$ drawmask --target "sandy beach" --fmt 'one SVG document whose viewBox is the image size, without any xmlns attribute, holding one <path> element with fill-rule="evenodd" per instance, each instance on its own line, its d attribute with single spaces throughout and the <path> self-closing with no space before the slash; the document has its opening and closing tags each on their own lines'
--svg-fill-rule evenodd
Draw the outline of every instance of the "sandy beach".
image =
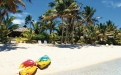
<svg viewBox="0 0 121 75">
<path fill-rule="evenodd" d="M 54 46 L 52 45 L 48 45 L 30 44 L 21 43 L 19 44 L 0 44 L 0 75 L 19 75 L 18 72 L 18 68 L 20 64 L 24 61 L 28 59 L 31 59 L 35 61 L 44 55 L 48 55 L 49 56 L 51 60 L 51 64 L 47 69 L 41 70 L 38 69 L 35 75 L 73 75 L 111 75 L 121 75 L 121 71 L 120 73 L 121 67 L 120 63 L 121 61 L 121 46 L 94 46 L 84 45 L 86 46 L 78 45 L 58 45 Z M 115 72 L 118 74 L 111 74 Z"/>
</svg>

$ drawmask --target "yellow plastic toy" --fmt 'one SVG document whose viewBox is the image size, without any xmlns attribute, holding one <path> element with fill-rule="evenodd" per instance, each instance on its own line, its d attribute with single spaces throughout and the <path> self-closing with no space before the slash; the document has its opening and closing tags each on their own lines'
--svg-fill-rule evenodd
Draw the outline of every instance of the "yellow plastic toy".
<svg viewBox="0 0 121 75">
<path fill-rule="evenodd" d="M 37 69 L 37 67 L 35 63 L 31 60 L 28 60 L 24 62 L 19 66 L 20 72 L 19 70 L 19 75 L 34 75 L 36 73 Z"/>
<path fill-rule="evenodd" d="M 26 67 L 22 69 L 19 73 L 21 75 L 34 75 L 36 73 L 37 67 L 35 66 L 31 67 Z"/>
<path fill-rule="evenodd" d="M 36 61 L 38 69 L 39 68 L 40 69 L 44 69 L 48 67 L 51 63 L 51 62 L 50 58 L 46 55 L 42 57 Z"/>
</svg>

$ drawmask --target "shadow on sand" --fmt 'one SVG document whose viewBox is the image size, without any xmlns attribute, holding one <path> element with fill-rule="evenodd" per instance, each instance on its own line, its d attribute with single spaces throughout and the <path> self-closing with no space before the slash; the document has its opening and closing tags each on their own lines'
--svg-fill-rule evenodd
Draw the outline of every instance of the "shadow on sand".
<svg viewBox="0 0 121 75">
<path fill-rule="evenodd" d="M 13 43 L 9 43 L 3 44 L 0 43 L 0 52 L 3 51 L 7 51 L 16 50 L 18 48 L 23 49 L 27 49 L 24 47 L 17 47 L 17 44 Z"/>
<path fill-rule="evenodd" d="M 87 48 L 91 46 L 98 47 L 102 46 L 100 45 L 96 45 L 88 44 L 84 45 L 80 44 L 66 44 L 60 45 L 62 44 L 56 44 L 58 45 L 53 45 L 60 48 L 66 48 L 75 49 L 73 48 L 81 49 L 82 47 L 86 47 Z"/>
<path fill-rule="evenodd" d="M 117 59 L 112 60 L 101 63 L 100 63 L 93 65 L 82 68 L 76 69 L 73 70 L 60 72 L 56 74 L 50 74 L 53 75 L 121 75 L 121 58 L 117 58 Z"/>
</svg>

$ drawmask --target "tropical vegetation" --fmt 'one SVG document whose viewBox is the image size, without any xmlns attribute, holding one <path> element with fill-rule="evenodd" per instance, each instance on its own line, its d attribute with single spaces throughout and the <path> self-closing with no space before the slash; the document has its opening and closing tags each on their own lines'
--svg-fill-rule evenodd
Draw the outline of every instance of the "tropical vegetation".
<svg viewBox="0 0 121 75">
<path fill-rule="evenodd" d="M 33 20 L 31 15 L 26 16 L 25 21 L 25 25 L 28 29 L 21 34 L 19 38 L 23 38 L 24 40 L 25 41 L 29 43 L 37 43 L 38 40 L 41 40 L 43 43 L 45 39 L 48 43 L 54 43 L 55 45 L 55 42 L 62 44 L 62 43 L 67 44 L 78 44 L 76 43 L 85 44 L 109 44 L 120 45 L 121 43 L 121 29 L 112 22 L 114 21 L 109 20 L 104 23 L 100 23 L 98 18 L 103 18 L 101 17 L 94 17 L 95 13 L 96 13 L 96 9 L 90 6 L 87 6 L 83 7 L 83 3 L 78 3 L 77 1 L 73 0 L 55 0 L 52 2 L 48 3 L 49 9 L 45 11 L 46 12 L 40 15 L 42 16 L 38 16 L 38 21 L 36 22 Z M 7 0 L 2 0 L 4 1 L 0 2 L 0 5 L 2 9 L 0 14 L 4 16 L 1 16 L 0 19 L 1 23 L 0 28 L 0 41 L 3 42 L 8 42 L 9 37 L 12 37 L 9 35 L 14 29 L 18 28 L 18 25 L 16 24 L 12 24 L 12 20 L 13 20 L 16 18 L 12 16 L 9 17 L 8 13 L 17 13 L 21 11 L 15 7 L 17 6 L 15 6 L 5 1 Z M 11 1 L 17 5 L 16 1 L 19 1 L 20 4 L 24 6 L 26 5 L 21 1 L 23 0 L 8 0 Z M 9 6 L 14 7 L 8 9 L 8 5 Z M 10 12 L 5 12 L 5 11 L 9 11 Z M 29 0 L 30 2 L 32 1 L 30 0 Z M 84 9 L 81 9 L 82 8 Z"/>
</svg>

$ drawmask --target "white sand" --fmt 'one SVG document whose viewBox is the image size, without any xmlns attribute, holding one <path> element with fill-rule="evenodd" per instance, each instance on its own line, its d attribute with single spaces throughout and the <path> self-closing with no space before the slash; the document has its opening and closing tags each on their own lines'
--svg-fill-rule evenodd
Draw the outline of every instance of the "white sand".
<svg viewBox="0 0 121 75">
<path fill-rule="evenodd" d="M 40 70 L 38 69 L 36 74 L 34 75 L 48 75 L 60 72 L 64 72 L 63 71 L 76 69 L 86 67 L 99 63 L 112 60 L 119 58 L 121 58 L 121 46 L 112 46 L 114 47 L 108 46 L 109 47 L 103 46 L 98 46 L 100 47 L 94 46 L 84 46 L 72 47 L 71 45 L 66 47 L 67 46 L 61 46 L 57 47 L 49 46 L 34 44 L 19 44 L 15 45 L 11 44 L 11 45 L 0 44 L 0 50 L 3 50 L 0 53 L 0 75 L 18 75 L 18 68 L 20 64 L 24 61 L 28 59 L 31 59 L 35 61 L 39 58 L 44 55 L 48 55 L 51 59 L 51 64 L 48 68 L 44 70 Z M 9 50 L 11 51 L 6 51 Z"/>
</svg>

